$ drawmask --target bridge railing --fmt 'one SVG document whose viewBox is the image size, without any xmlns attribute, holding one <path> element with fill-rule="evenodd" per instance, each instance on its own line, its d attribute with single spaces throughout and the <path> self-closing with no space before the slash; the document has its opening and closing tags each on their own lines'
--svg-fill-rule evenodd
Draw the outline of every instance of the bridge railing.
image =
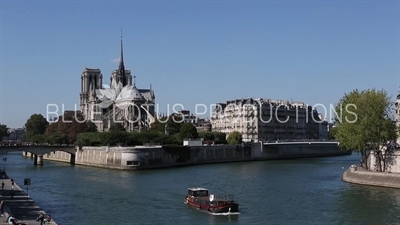
<svg viewBox="0 0 400 225">
<path fill-rule="evenodd" d="M 28 143 L 30 142 L 24 143 L 8 143 L 2 142 L 1 144 L 0 142 L 0 147 L 4 146 L 5 147 L 75 147 L 75 145 L 70 145 L 66 144 L 58 145 L 46 144 L 42 144 Z"/>
<path fill-rule="evenodd" d="M 296 142 L 337 142 L 336 140 L 330 139 L 292 139 L 290 140 L 269 140 L 262 142 L 265 143 L 279 143 Z"/>
</svg>

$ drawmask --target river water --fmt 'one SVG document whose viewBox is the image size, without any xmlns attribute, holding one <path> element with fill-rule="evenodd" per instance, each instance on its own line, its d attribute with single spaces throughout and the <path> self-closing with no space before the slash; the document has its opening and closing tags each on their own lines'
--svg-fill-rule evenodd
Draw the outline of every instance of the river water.
<svg viewBox="0 0 400 225">
<path fill-rule="evenodd" d="M 215 164 L 176 168 L 141 171 L 122 171 L 88 167 L 48 161 L 44 161 L 44 166 L 34 166 L 32 159 L 25 158 L 19 153 L 9 153 L 1 157 L 7 157 L 6 172 L 22 187 L 24 178 L 30 178 L 29 195 L 61 225 L 158 224 L 242 224 L 246 225 L 263 224 L 280 224 L 284 225 L 297 224 L 352 224 L 400 224 L 400 190 L 349 184 L 341 181 L 341 174 L 351 165 L 359 163 L 359 155 L 354 155 L 319 158 Z M 227 193 L 234 194 L 235 199 L 239 204 L 240 215 L 222 216 L 210 215 L 185 205 L 183 200 L 187 193 L 187 187 L 207 187 L 211 193 Z"/>
</svg>

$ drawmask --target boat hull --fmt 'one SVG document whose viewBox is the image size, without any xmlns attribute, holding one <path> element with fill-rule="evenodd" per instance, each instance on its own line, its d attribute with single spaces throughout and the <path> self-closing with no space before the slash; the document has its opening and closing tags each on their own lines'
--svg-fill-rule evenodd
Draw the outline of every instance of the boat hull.
<svg viewBox="0 0 400 225">
<path fill-rule="evenodd" d="M 211 213 L 232 213 L 239 212 L 238 208 L 239 208 L 237 204 L 232 204 L 234 205 L 228 205 L 217 208 L 208 208 L 207 211 Z"/>
<path fill-rule="evenodd" d="M 211 213 L 234 213 L 239 212 L 239 205 L 236 203 L 228 203 L 221 205 L 215 206 L 207 204 L 199 204 L 198 202 L 187 200 L 189 199 L 185 199 L 185 203 L 192 207 L 197 208 L 197 209 Z"/>
</svg>

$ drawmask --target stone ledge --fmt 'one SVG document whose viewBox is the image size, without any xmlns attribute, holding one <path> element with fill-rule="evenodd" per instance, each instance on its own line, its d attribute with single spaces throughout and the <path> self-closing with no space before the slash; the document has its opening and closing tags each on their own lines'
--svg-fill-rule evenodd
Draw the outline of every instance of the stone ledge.
<svg viewBox="0 0 400 225">
<path fill-rule="evenodd" d="M 366 185 L 386 187 L 396 188 L 400 188 L 400 174 L 396 173 L 379 172 L 367 171 L 359 170 L 358 168 L 354 168 L 354 166 L 352 166 L 344 172 L 342 176 L 342 181 L 350 183 Z"/>
</svg>

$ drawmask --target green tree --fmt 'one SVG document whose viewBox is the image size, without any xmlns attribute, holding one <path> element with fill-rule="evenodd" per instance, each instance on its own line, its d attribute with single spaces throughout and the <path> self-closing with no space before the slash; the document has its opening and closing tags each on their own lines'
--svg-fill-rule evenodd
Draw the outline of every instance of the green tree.
<svg viewBox="0 0 400 225">
<path fill-rule="evenodd" d="M 228 136 L 227 140 L 228 144 L 235 145 L 242 143 L 242 137 L 241 133 L 237 131 L 232 131 L 234 132 L 231 132 Z"/>
<path fill-rule="evenodd" d="M 363 90 L 365 91 L 354 90 L 344 95 L 337 104 L 335 108 L 336 115 L 335 117 L 335 121 L 337 125 L 334 137 L 339 142 L 341 147 L 349 151 L 357 151 L 361 153 L 361 163 L 364 168 L 369 169 L 367 164 L 368 150 L 372 150 L 376 152 L 378 161 L 377 166 L 380 171 L 385 170 L 386 165 L 382 166 L 382 160 L 384 164 L 387 162 L 382 156 L 382 150 L 386 149 L 390 151 L 392 144 L 395 140 L 397 135 L 396 128 L 391 117 L 393 102 L 391 102 L 390 98 L 384 90 L 378 91 L 374 89 Z"/>
<path fill-rule="evenodd" d="M 115 124 L 111 125 L 109 131 L 126 131 L 126 130 L 122 124 L 120 123 L 113 123 Z"/>
<path fill-rule="evenodd" d="M 202 138 L 206 141 L 211 141 L 215 144 L 227 144 L 226 135 L 225 133 L 219 132 L 215 132 L 203 131 L 198 133 L 200 138 Z"/>
<path fill-rule="evenodd" d="M 214 141 L 214 134 L 213 132 L 205 131 L 201 131 L 203 132 L 198 132 L 198 136 L 201 138 L 202 138 L 206 141 Z"/>
<path fill-rule="evenodd" d="M 76 145 L 80 146 L 78 147 L 87 146 L 104 146 L 108 144 L 106 139 L 105 136 L 110 132 L 88 132 L 84 133 L 81 133 L 77 135 Z"/>
<path fill-rule="evenodd" d="M 76 138 L 79 133 L 90 132 L 89 130 L 93 130 L 94 128 L 88 126 L 96 126 L 91 122 L 86 122 L 83 116 L 80 112 L 72 111 L 65 111 L 63 115 L 59 117 L 57 121 L 50 124 L 46 129 L 46 134 L 49 138 L 49 142 L 54 139 L 49 137 L 55 133 L 57 138 L 61 134 L 65 134 L 67 138 L 65 141 L 65 144 L 72 144 L 76 142 Z"/>
<path fill-rule="evenodd" d="M 190 138 L 196 138 L 198 137 L 198 133 L 196 128 L 193 124 L 189 123 L 184 123 L 180 129 L 179 135 L 181 139 Z"/>
<path fill-rule="evenodd" d="M 31 136 L 29 140 L 34 143 L 38 144 L 42 144 L 47 143 L 47 136 L 42 134 L 36 134 L 32 136 Z"/>
<path fill-rule="evenodd" d="M 161 118 L 156 118 L 156 120 L 152 123 L 150 125 L 150 129 L 148 129 L 152 131 L 156 131 L 160 132 L 165 133 L 165 123 L 167 122 L 163 123 L 165 122 L 162 123 L 161 121 L 167 121 L 168 119 L 168 117 L 159 117 Z"/>
<path fill-rule="evenodd" d="M 183 120 L 180 114 L 171 114 L 170 116 L 166 117 L 164 117 L 156 118 L 155 122 L 151 123 L 150 130 L 166 133 L 169 135 L 172 135 L 180 133 L 180 129 L 183 124 Z"/>
<path fill-rule="evenodd" d="M 179 134 L 174 134 L 176 135 L 162 135 L 160 139 L 160 144 L 165 145 L 173 145 L 177 146 L 178 145 L 182 145 L 182 142 L 180 138 Z"/>
<path fill-rule="evenodd" d="M 69 142 L 68 137 L 66 134 L 63 134 L 61 133 L 56 132 L 54 133 L 49 136 L 48 137 L 48 142 L 53 145 L 58 145 L 67 144 Z"/>
<path fill-rule="evenodd" d="M 46 128 L 49 124 L 47 120 L 40 114 L 33 114 L 27 121 L 25 125 L 26 131 L 26 137 L 30 140 L 33 136 L 37 135 L 41 135 L 45 134 Z"/>
<path fill-rule="evenodd" d="M 139 133 L 139 138 L 138 136 L 139 141 L 143 144 L 148 143 L 156 143 L 160 142 L 160 139 L 166 135 L 161 132 L 154 130 L 144 130 Z"/>
<path fill-rule="evenodd" d="M 336 127 L 332 127 L 329 129 L 328 138 L 328 139 L 332 140 L 335 139 L 335 136 L 337 132 L 337 128 Z"/>
<path fill-rule="evenodd" d="M 7 137 L 9 135 L 8 133 L 8 129 L 9 129 L 6 125 L 2 124 L 0 124 L 0 143 L 3 139 L 3 137 Z"/>
<path fill-rule="evenodd" d="M 86 132 L 97 132 L 97 126 L 91 121 L 89 121 L 87 122 L 86 123 L 87 128 Z"/>
<path fill-rule="evenodd" d="M 104 139 L 108 146 L 124 146 L 126 143 L 128 139 L 129 133 L 125 131 L 115 130 L 111 130 L 113 131 L 107 132 L 105 134 Z"/>
<path fill-rule="evenodd" d="M 221 141 L 219 142 L 223 141 L 226 141 L 227 137 L 226 139 L 226 134 L 221 132 L 213 132 L 214 136 L 214 141 Z"/>
</svg>

